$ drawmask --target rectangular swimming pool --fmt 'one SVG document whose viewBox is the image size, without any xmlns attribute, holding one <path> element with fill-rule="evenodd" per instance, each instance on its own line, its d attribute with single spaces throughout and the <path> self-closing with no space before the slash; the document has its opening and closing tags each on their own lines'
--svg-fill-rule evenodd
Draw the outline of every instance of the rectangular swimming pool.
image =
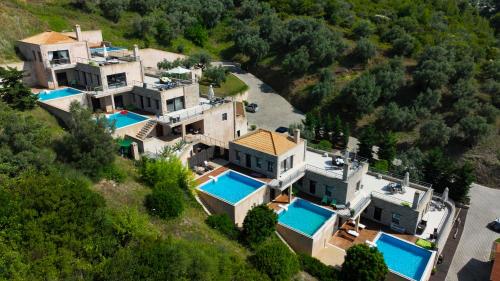
<svg viewBox="0 0 500 281">
<path fill-rule="evenodd" d="M 316 205 L 303 199 L 297 198 L 287 207 L 288 208 L 281 211 L 278 215 L 278 221 L 279 223 L 306 235 L 312 237 L 325 223 L 329 219 L 336 213 L 334 212 Z"/>
<path fill-rule="evenodd" d="M 114 125 L 116 129 L 118 129 L 138 123 L 146 120 L 150 118 L 134 113 L 126 111 L 121 111 L 123 112 L 119 112 L 109 115 L 106 116 L 106 117 L 110 125 Z"/>
<path fill-rule="evenodd" d="M 259 189 L 266 184 L 231 170 L 228 171 L 218 176 L 214 179 L 212 179 L 205 183 L 200 186 L 199 189 L 217 198 L 225 201 L 233 205 L 235 205 L 239 202 L 255 191 Z"/>
<path fill-rule="evenodd" d="M 60 89 L 49 91 L 40 92 L 38 95 L 38 100 L 43 101 L 55 99 L 64 97 L 83 93 L 83 92 L 73 88 L 64 88 Z"/>
<path fill-rule="evenodd" d="M 375 242 L 378 249 L 382 254 L 386 263 L 390 270 L 413 280 L 421 281 L 432 256 L 433 252 L 420 247 L 391 235 L 381 232 Z"/>
<path fill-rule="evenodd" d="M 106 51 L 109 52 L 124 50 L 126 50 L 126 48 L 119 47 L 102 47 L 100 48 L 91 48 L 91 54 L 102 54 L 104 53 L 104 49 L 106 48 Z"/>
</svg>

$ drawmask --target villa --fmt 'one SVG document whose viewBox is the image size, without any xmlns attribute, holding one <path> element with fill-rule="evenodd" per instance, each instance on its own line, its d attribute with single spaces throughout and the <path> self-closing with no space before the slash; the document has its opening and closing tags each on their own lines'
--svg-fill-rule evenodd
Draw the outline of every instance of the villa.
<svg viewBox="0 0 500 281">
<path fill-rule="evenodd" d="M 296 130 L 292 136 L 259 129 L 229 142 L 227 164 L 199 178 L 198 196 L 203 205 L 211 212 L 228 214 L 237 226 L 242 226 L 245 215 L 254 205 L 266 204 L 278 214 L 277 232 L 295 251 L 312 255 L 328 264 L 337 265 L 333 260 L 342 260 L 346 249 L 357 243 L 365 243 L 378 247 L 389 260 L 389 267 L 395 280 L 427 280 L 435 261 L 436 252 L 417 247 L 414 243 L 418 238 L 431 240 L 441 247 L 448 236 L 452 209 L 447 203 L 446 195 L 436 195 L 429 184 L 410 181 L 408 173 L 403 179 L 370 171 L 368 161 L 351 153 L 337 155 L 308 148 L 305 140 L 300 138 L 300 131 Z M 410 263 L 409 268 L 399 268 L 399 263 L 394 262 L 394 255 L 402 255 L 414 260 L 415 268 Z M 381 250 L 395 248 L 400 248 L 399 252 Z M 228 175 L 232 177 L 229 185 L 226 179 Z M 237 200 L 230 200 L 238 193 Z"/>
<path fill-rule="evenodd" d="M 247 123 L 243 103 L 235 101 L 212 97 L 208 98 L 201 97 L 197 80 L 201 77 L 201 68 L 182 69 L 185 74 L 182 79 L 162 77 L 162 72 L 152 67 L 163 57 L 177 59 L 180 55 L 155 50 L 154 54 L 143 52 L 135 44 L 132 51 L 119 47 L 112 46 L 103 40 L 101 30 L 83 31 L 77 24 L 74 32 L 61 32 L 48 31 L 17 41 L 18 48 L 25 59 L 25 67 L 33 70 L 29 73 L 31 86 L 45 88 L 39 94 L 39 104 L 47 110 L 64 121 L 69 118 L 69 105 L 75 101 L 97 113 L 105 113 L 107 118 L 115 125 L 114 136 L 132 140 L 137 146 L 137 153 L 159 153 L 165 145 L 173 146 L 181 141 L 211 145 L 215 144 L 227 148 L 228 141 L 245 134 L 247 130 Z M 186 156 L 193 154 L 192 145 L 184 150 Z M 149 59 L 146 63 L 141 58 L 141 54 Z"/>
<path fill-rule="evenodd" d="M 38 104 L 66 123 L 70 116 L 70 104 L 76 102 L 98 114 L 103 114 L 114 127 L 114 137 L 126 139 L 131 145 L 134 158 L 145 153 L 158 154 L 166 147 L 181 146 L 176 155 L 198 174 L 197 198 L 208 213 L 227 214 L 237 227 L 241 227 L 248 212 L 255 206 L 265 204 L 276 212 L 278 217 L 277 235 L 295 251 L 316 257 L 326 264 L 337 266 L 341 264 L 348 248 L 355 244 L 364 243 L 381 251 L 390 270 L 387 280 L 427 280 L 449 234 L 455 210 L 448 198 L 447 190 L 442 194 L 436 194 L 430 184 L 410 180 L 408 173 L 402 177 L 371 171 L 367 160 L 347 151 L 335 154 L 310 148 L 297 129 L 290 135 L 259 129 L 249 132 L 245 109 L 243 102 L 211 96 L 201 96 L 198 82 L 202 69 L 178 69 L 184 74 L 182 78 L 166 77 L 162 71 L 155 69 L 156 63 L 164 58 L 177 58 L 181 55 L 155 50 L 148 55 L 135 45 L 132 51 L 104 42 L 100 30 L 84 31 L 77 24 L 73 32 L 44 32 L 17 42 L 18 49 L 25 59 L 22 69 L 28 69 L 26 77 L 30 85 L 39 89 Z M 430 250 L 414 245 L 418 238 L 437 246 Z"/>
</svg>

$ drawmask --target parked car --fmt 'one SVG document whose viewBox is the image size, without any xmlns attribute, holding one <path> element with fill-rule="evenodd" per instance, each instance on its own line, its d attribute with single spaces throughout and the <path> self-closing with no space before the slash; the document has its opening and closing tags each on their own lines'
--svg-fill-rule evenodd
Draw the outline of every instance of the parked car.
<svg viewBox="0 0 500 281">
<path fill-rule="evenodd" d="M 280 126 L 282 127 L 278 127 L 275 131 L 275 132 L 282 133 L 286 133 L 290 130 L 286 127 Z"/>
<path fill-rule="evenodd" d="M 497 231 L 495 232 L 500 232 L 500 218 L 498 218 L 488 224 L 488 227 L 492 230 Z"/>
<path fill-rule="evenodd" d="M 245 108 L 247 112 L 251 112 L 253 113 L 257 112 L 259 108 L 257 104 L 255 103 L 252 103 L 248 104 Z"/>
</svg>

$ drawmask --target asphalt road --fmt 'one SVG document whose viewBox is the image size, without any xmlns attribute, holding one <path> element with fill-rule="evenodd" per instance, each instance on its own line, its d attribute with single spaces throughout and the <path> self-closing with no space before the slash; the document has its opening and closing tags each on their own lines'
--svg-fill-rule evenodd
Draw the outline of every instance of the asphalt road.
<svg viewBox="0 0 500 281">
<path fill-rule="evenodd" d="M 493 241 L 500 237 L 500 234 L 490 230 L 485 226 L 497 217 L 500 217 L 500 189 L 495 189 L 473 184 L 470 191 L 471 201 L 471 205 L 466 219 L 463 233 L 446 278 L 447 281 L 453 281 L 457 280 L 464 281 L 480 281 L 489 280 L 491 268 L 491 263 L 489 257 Z"/>
<path fill-rule="evenodd" d="M 277 93 L 269 86 L 252 74 L 241 69 L 233 63 L 229 62 L 214 62 L 213 65 L 222 65 L 226 67 L 236 76 L 249 86 L 248 101 L 250 103 L 257 103 L 259 107 L 259 111 L 255 113 L 247 112 L 247 117 L 249 125 L 257 125 L 257 127 L 274 131 L 277 128 L 281 126 L 288 127 L 290 124 L 299 122 L 305 118 L 303 113 L 296 109 L 284 98 Z"/>
</svg>

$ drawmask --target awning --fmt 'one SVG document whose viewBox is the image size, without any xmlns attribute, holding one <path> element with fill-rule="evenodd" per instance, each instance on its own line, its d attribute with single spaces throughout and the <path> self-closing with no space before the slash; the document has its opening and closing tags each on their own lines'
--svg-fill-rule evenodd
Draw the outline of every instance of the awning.
<svg viewBox="0 0 500 281">
<path fill-rule="evenodd" d="M 176 66 L 178 67 L 171 69 L 167 71 L 166 72 L 166 73 L 175 74 L 183 74 L 191 72 L 191 71 L 187 69 L 180 66 Z"/>
</svg>

